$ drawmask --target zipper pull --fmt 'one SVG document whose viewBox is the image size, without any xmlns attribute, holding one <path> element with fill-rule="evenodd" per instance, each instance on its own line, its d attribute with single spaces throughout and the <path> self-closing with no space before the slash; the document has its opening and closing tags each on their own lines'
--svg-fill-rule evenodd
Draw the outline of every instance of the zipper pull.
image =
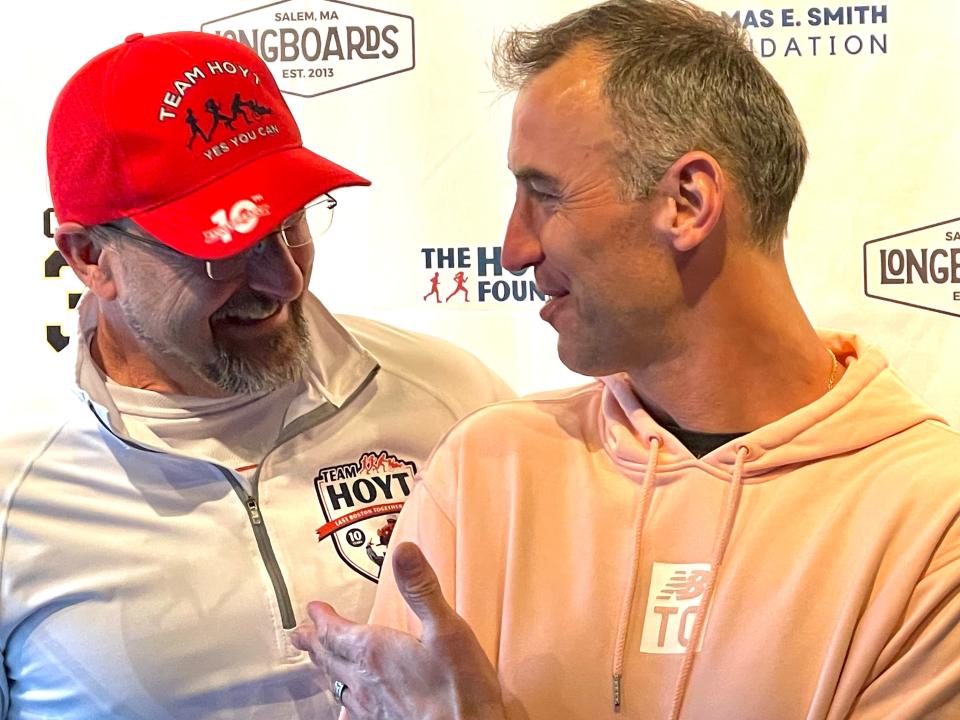
<svg viewBox="0 0 960 720">
<path fill-rule="evenodd" d="M 252 497 L 248 497 L 246 504 L 247 505 L 248 513 L 254 525 L 262 525 L 262 518 L 256 499 Z"/>
<path fill-rule="evenodd" d="M 614 674 L 612 686 L 613 694 L 613 710 L 616 714 L 620 712 L 621 704 L 621 684 L 622 674 Z"/>
</svg>

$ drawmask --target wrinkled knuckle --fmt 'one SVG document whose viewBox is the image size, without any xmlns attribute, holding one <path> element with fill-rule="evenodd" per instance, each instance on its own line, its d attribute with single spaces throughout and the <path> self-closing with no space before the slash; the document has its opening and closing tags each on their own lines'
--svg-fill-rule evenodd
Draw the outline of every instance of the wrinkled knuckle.
<svg viewBox="0 0 960 720">
<path fill-rule="evenodd" d="M 331 631 L 328 625 L 324 624 L 320 624 L 316 629 L 314 634 L 315 638 L 314 647 L 321 649 L 329 649 L 332 638 Z"/>
<path fill-rule="evenodd" d="M 358 651 L 356 658 L 355 657 L 358 672 L 368 675 L 377 664 L 379 655 L 376 644 L 368 640 L 362 644 Z"/>
<path fill-rule="evenodd" d="M 420 576 L 412 580 L 406 587 L 407 594 L 413 597 L 420 598 L 428 597 L 436 593 L 439 589 L 436 582 L 432 578 Z"/>
</svg>

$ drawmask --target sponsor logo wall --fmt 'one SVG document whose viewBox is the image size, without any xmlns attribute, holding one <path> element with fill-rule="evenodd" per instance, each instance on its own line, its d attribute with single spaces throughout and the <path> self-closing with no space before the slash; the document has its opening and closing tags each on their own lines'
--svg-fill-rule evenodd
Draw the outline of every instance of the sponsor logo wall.
<svg viewBox="0 0 960 720">
<path fill-rule="evenodd" d="M 400 0 L 287 0 L 270 4 L 215 0 L 199 4 L 182 0 L 121 9 L 105 0 L 58 8 L 56 22 L 43 22 L 43 42 L 37 42 L 40 20 L 24 5 L 9 11 L 12 24 L 24 31 L 8 34 L 1 51 L 8 66 L 29 69 L 10 76 L 6 93 L 17 109 L 5 117 L 2 143 L 8 169 L 2 181 L 9 271 L 3 285 L 9 343 L 0 366 L 9 407 L 18 409 L 0 422 L 15 426 L 23 413 L 48 411 L 72 372 L 70 354 L 81 286 L 53 249 L 55 222 L 46 185 L 44 152 L 46 120 L 56 93 L 73 68 L 131 33 L 194 29 L 232 37 L 252 47 L 268 63 L 299 122 L 307 145 L 375 181 L 372 187 L 341 190 L 334 226 L 320 239 L 312 289 L 335 311 L 364 315 L 447 338 L 472 350 L 523 392 L 581 382 L 555 359 L 555 333 L 538 318 L 541 297 L 529 272 L 517 276 L 501 268 L 499 245 L 513 199 L 513 181 L 505 166 L 512 98 L 497 92 L 488 72 L 491 39 L 511 25 L 537 25 L 584 5 L 570 0 L 494 0 L 482 4 Z M 957 64 L 953 29 L 960 26 L 960 4 L 931 0 L 869 4 L 834 4 L 772 0 L 749 3 L 703 0 L 703 4 L 738 21 L 750 34 L 753 50 L 784 85 L 805 127 L 812 156 L 792 217 L 786 248 L 799 297 L 818 326 L 855 330 L 884 348 L 908 383 L 952 422 L 960 425 L 960 386 L 950 358 L 960 357 L 960 184 L 954 169 L 960 162 L 960 102 L 949 81 Z M 215 132 L 226 137 L 271 124 L 263 109 L 216 97 L 217 109 L 195 102 L 197 142 Z M 227 133 L 225 117 L 236 122 L 237 133 Z"/>
</svg>

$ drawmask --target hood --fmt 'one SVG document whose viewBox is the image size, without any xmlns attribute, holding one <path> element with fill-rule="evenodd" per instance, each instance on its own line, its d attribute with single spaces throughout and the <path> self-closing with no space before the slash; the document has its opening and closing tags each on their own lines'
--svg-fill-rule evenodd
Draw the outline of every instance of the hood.
<svg viewBox="0 0 960 720">
<path fill-rule="evenodd" d="M 599 427 L 606 451 L 624 474 L 640 483 L 641 492 L 634 514 L 634 535 L 629 577 L 624 585 L 612 665 L 613 712 L 620 712 L 626 641 L 632 613 L 645 525 L 655 488 L 661 480 L 658 470 L 668 471 L 671 465 L 699 464 L 730 485 L 718 514 L 709 573 L 677 679 L 669 719 L 679 719 L 701 635 L 738 513 L 743 485 L 776 478 L 775 469 L 856 451 L 931 419 L 940 419 L 903 385 L 878 349 L 849 334 L 822 332 L 819 337 L 847 369 L 838 384 L 818 399 L 776 421 L 730 441 L 697 460 L 672 434 L 658 425 L 642 406 L 625 375 L 604 377 Z"/>
<path fill-rule="evenodd" d="M 699 460 L 726 476 L 731 474 L 737 461 L 738 449 L 744 448 L 746 453 L 743 471 L 743 482 L 762 481 L 764 475 L 778 468 L 851 452 L 871 445 L 927 420 L 945 421 L 904 385 L 878 348 L 865 342 L 855 335 L 829 331 L 819 331 L 820 338 L 846 367 L 846 371 L 835 387 L 814 402 L 716 449 Z M 626 376 L 620 374 L 604 378 L 601 425 L 605 448 L 614 461 L 631 475 L 643 474 L 649 461 L 651 439 L 660 438 L 658 465 L 662 468 L 678 462 L 689 462 L 693 456 L 681 443 L 650 416 L 634 393 Z"/>
</svg>

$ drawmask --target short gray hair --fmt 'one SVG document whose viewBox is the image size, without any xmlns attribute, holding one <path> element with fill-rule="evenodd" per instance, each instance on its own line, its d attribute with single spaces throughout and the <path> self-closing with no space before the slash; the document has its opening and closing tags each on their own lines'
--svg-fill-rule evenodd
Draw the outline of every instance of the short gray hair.
<svg viewBox="0 0 960 720">
<path fill-rule="evenodd" d="M 734 22 L 682 0 L 610 0 L 569 15 L 539 30 L 513 30 L 502 35 L 494 50 L 493 74 L 502 88 L 515 91 L 583 42 L 595 48 L 605 62 L 603 89 L 623 141 L 618 161 L 624 198 L 645 198 L 674 161 L 690 150 L 710 152 L 732 177 L 746 203 L 756 245 L 770 252 L 780 245 L 805 166 L 808 149 L 796 114 L 781 87 L 751 52 L 746 34 Z"/>
<path fill-rule="evenodd" d="M 117 234 L 109 225 L 102 224 L 88 226 L 87 229 L 90 236 L 95 245 L 100 248 L 108 248 L 118 253 L 124 242 L 117 236 Z"/>
</svg>

